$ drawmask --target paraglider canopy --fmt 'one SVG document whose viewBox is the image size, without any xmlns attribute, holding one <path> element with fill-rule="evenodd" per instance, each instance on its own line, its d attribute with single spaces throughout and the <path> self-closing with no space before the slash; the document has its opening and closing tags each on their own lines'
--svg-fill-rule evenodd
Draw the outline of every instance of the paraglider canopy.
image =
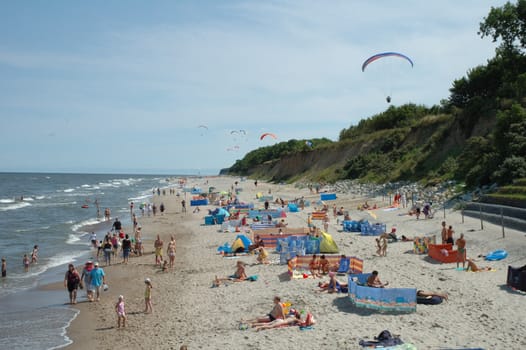
<svg viewBox="0 0 526 350">
<path fill-rule="evenodd" d="M 403 54 L 395 52 L 385 52 L 383 53 L 379 53 L 372 56 L 363 62 L 362 67 L 362 71 L 365 71 L 365 68 L 371 63 L 379 59 L 392 56 L 393 57 L 398 57 L 406 60 L 411 64 L 412 68 L 414 65 L 411 59 L 407 56 Z"/>
<path fill-rule="evenodd" d="M 277 139 L 276 135 L 275 135 L 272 133 L 264 133 L 260 136 L 260 140 L 262 140 L 266 137 L 271 137 L 275 139 Z"/>
</svg>

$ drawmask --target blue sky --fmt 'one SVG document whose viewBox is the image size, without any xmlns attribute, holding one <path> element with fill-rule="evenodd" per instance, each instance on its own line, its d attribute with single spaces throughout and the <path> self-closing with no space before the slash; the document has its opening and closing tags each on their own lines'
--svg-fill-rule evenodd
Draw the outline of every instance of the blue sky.
<svg viewBox="0 0 526 350">
<path fill-rule="evenodd" d="M 493 57 L 496 44 L 477 35 L 479 24 L 493 6 L 502 6 L 506 1 L 461 0 L 421 1 L 417 0 L 279 1 L 63 1 L 5 1 L 0 3 L 0 148 L 0 171 L 121 172 L 170 174 L 184 172 L 209 174 L 231 165 L 248 151 L 280 141 L 325 137 L 336 140 L 340 131 L 386 109 L 385 96 L 392 95 L 392 105 L 413 103 L 431 106 L 448 97 L 452 82 Z M 413 69 L 403 60 L 394 58 L 374 62 L 362 73 L 361 64 L 368 56 L 385 51 L 396 51 L 408 55 L 414 62 Z M 273 132 L 279 139 L 258 139 L 263 132 Z M 245 130 L 246 134 L 237 133 L 232 130 Z"/>
</svg>

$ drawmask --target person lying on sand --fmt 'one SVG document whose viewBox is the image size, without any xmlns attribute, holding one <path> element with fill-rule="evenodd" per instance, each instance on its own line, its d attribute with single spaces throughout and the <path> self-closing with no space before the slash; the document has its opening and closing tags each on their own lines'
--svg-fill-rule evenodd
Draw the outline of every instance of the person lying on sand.
<svg viewBox="0 0 526 350">
<path fill-rule="evenodd" d="M 320 287 L 320 292 L 326 291 L 329 293 L 348 292 L 348 284 L 344 283 L 340 283 L 336 278 L 336 276 L 335 272 L 329 272 L 329 276 L 330 278 L 328 282 L 319 282 L 318 285 L 319 289 Z"/>
<path fill-rule="evenodd" d="M 467 258 L 466 260 L 468 264 L 466 271 L 472 270 L 470 271 L 475 272 L 491 271 L 493 269 L 489 266 L 487 266 L 480 268 L 479 268 L 471 258 Z"/>
<path fill-rule="evenodd" d="M 429 298 L 429 299 L 435 296 L 439 297 L 447 301 L 448 299 L 448 294 L 443 292 L 438 292 L 422 290 L 418 290 L 417 293 L 417 297 L 425 298 Z"/>
<path fill-rule="evenodd" d="M 282 304 L 281 302 L 281 298 L 277 296 L 275 296 L 273 302 L 274 302 L 274 306 L 270 312 L 266 315 L 249 320 L 244 321 L 244 323 L 247 323 L 251 325 L 253 324 L 264 323 L 268 323 L 278 319 L 284 320 L 286 318 L 284 313 L 284 309 Z"/>
<path fill-rule="evenodd" d="M 277 319 L 273 321 L 265 323 L 253 324 L 252 327 L 254 327 L 256 331 L 267 329 L 277 328 L 288 325 L 297 325 L 301 327 L 306 327 L 314 325 L 316 323 L 311 313 L 307 314 L 306 320 L 301 320 L 301 314 L 295 310 L 293 314 L 289 316 L 284 319 Z"/>
<path fill-rule="evenodd" d="M 239 282 L 244 281 L 248 278 L 247 277 L 245 270 L 245 263 L 241 261 L 237 261 L 236 266 L 236 270 L 234 274 L 230 276 L 222 278 L 218 278 L 216 275 L 213 283 L 213 287 L 217 287 L 222 283 L 220 282 L 226 281 Z"/>
</svg>

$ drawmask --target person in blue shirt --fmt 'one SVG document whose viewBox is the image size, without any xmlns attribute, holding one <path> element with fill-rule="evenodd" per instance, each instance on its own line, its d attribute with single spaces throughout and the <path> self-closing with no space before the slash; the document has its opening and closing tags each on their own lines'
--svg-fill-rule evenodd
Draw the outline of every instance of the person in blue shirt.
<svg viewBox="0 0 526 350">
<path fill-rule="evenodd" d="M 90 273 L 91 279 L 91 284 L 95 290 L 96 297 L 96 301 L 100 301 L 100 292 L 102 287 L 106 284 L 105 279 L 105 274 L 102 268 L 99 267 L 99 263 L 95 261 L 94 266 L 94 267 Z"/>
</svg>

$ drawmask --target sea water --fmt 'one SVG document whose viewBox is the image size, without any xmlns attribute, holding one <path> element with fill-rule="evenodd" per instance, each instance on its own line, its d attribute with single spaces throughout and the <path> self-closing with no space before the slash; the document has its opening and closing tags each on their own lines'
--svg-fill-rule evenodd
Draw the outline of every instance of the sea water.
<svg viewBox="0 0 526 350">
<path fill-rule="evenodd" d="M 169 186 L 166 176 L 139 175 L 19 173 L 0 173 L 0 256 L 7 259 L 7 277 L 0 280 L 0 343 L 13 348 L 49 349 L 61 347 L 70 343 L 65 330 L 78 311 L 63 304 L 70 300 L 65 291 L 43 291 L 39 286 L 63 280 L 68 264 L 80 265 L 92 255 L 88 231 L 96 231 L 99 241 L 110 228 L 114 218 L 118 216 L 125 226 L 131 224 L 130 202 L 134 202 L 135 213 L 140 223 L 140 204 L 150 202 L 155 189 Z M 31 250 L 38 244 L 38 263 L 31 265 L 28 272 L 24 272 L 23 259 L 25 253 L 31 259 Z M 104 221 L 104 208 L 110 208 L 112 220 Z M 97 213 L 96 200 L 101 212 Z"/>
</svg>

